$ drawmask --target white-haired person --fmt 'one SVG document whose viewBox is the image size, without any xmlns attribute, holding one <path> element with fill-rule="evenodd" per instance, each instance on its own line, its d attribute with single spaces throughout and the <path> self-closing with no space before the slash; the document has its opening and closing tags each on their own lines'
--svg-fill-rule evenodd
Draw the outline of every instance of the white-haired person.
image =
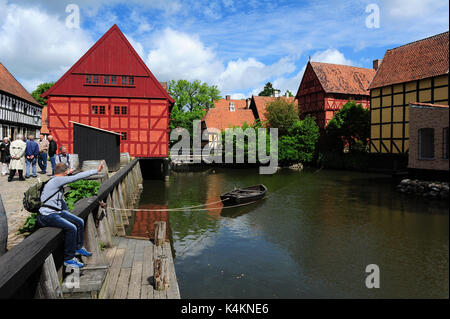
<svg viewBox="0 0 450 319">
<path fill-rule="evenodd" d="M 3 176 L 7 175 L 9 171 L 8 169 L 11 157 L 10 154 L 10 144 L 11 144 L 8 137 L 4 137 L 2 142 L 0 144 L 0 155 L 1 171 L 1 175 Z"/>
<path fill-rule="evenodd" d="M 16 139 L 11 143 L 10 148 L 10 155 L 11 157 L 9 166 L 10 174 L 8 178 L 8 182 L 12 181 L 12 180 L 18 170 L 19 176 L 19 180 L 21 181 L 25 180 L 23 176 L 23 171 L 25 168 L 25 157 L 26 143 L 23 141 L 25 137 L 21 134 L 17 134 Z"/>
</svg>

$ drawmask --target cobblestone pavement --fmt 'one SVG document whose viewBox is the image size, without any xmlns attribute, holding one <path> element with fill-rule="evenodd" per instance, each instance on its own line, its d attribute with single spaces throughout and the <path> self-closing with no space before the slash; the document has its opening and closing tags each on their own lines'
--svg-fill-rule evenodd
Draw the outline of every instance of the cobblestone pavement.
<svg viewBox="0 0 450 319">
<path fill-rule="evenodd" d="M 10 182 L 7 181 L 7 176 L 0 176 L 0 193 L 6 212 L 8 224 L 8 241 L 7 246 L 9 250 L 24 239 L 24 235 L 18 234 L 18 229 L 21 228 L 29 215 L 29 212 L 23 209 L 23 204 L 22 204 L 24 192 L 31 186 L 39 180 L 44 181 L 49 180 L 49 176 L 37 173 L 38 177 L 34 178 L 30 177 L 24 181 L 19 181 L 17 176 Z"/>
</svg>

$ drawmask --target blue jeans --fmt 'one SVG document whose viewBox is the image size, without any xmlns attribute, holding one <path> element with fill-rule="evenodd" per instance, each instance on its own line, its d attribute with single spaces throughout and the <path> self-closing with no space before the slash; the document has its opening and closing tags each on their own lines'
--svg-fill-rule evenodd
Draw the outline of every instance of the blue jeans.
<svg viewBox="0 0 450 319">
<path fill-rule="evenodd" d="M 52 177 L 54 174 L 54 170 L 56 163 L 55 156 L 57 155 L 54 155 L 50 157 L 50 160 L 52 168 Z"/>
<path fill-rule="evenodd" d="M 36 166 L 37 160 L 35 156 L 32 160 L 30 160 L 27 158 L 25 159 L 26 165 L 26 176 L 27 178 L 30 177 L 30 164 L 32 167 L 32 176 L 36 177 L 37 175 L 36 170 Z"/>
<path fill-rule="evenodd" d="M 47 164 L 47 153 L 40 153 L 38 157 L 38 164 L 41 170 L 41 173 L 46 174 Z"/>
<path fill-rule="evenodd" d="M 83 248 L 84 238 L 84 220 L 72 214 L 68 210 L 64 210 L 59 213 L 55 213 L 48 215 L 44 215 L 38 214 L 37 218 L 37 222 L 40 227 L 54 227 L 63 229 L 65 237 L 64 260 L 70 260 L 75 256 L 76 250 Z"/>
</svg>

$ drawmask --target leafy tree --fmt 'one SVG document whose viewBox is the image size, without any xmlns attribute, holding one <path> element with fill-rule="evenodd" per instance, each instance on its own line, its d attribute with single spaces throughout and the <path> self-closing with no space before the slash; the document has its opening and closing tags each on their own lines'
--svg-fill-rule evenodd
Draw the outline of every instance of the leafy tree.
<svg viewBox="0 0 450 319">
<path fill-rule="evenodd" d="M 295 163 L 311 163 L 314 158 L 316 147 L 320 134 L 319 129 L 313 117 L 308 116 L 302 120 L 296 120 L 288 130 L 287 135 L 282 135 L 279 139 L 279 162 L 285 165 Z"/>
<path fill-rule="evenodd" d="M 288 90 L 285 92 L 285 96 L 286 94 L 290 97 L 294 97 L 294 96 L 290 90 Z"/>
<path fill-rule="evenodd" d="M 369 110 L 363 108 L 361 104 L 356 104 L 356 102 L 350 99 L 335 115 L 328 124 L 326 128 L 326 133 L 327 143 L 330 148 L 338 152 L 343 152 L 344 147 L 348 147 L 349 151 L 365 151 L 367 146 L 368 141 L 370 134 L 370 115 Z"/>
<path fill-rule="evenodd" d="M 179 127 L 186 128 L 192 134 L 192 125 L 194 120 L 200 120 L 205 114 L 207 109 L 214 107 L 214 101 L 220 99 L 220 92 L 216 86 L 209 86 L 205 83 L 198 81 L 191 82 L 184 80 L 172 81 L 169 82 L 168 91 L 171 96 L 175 101 L 175 104 L 170 115 L 169 126 L 171 130 Z"/>
<path fill-rule="evenodd" d="M 299 119 L 298 117 L 297 108 L 294 103 L 290 103 L 285 99 L 278 99 L 275 101 L 267 104 L 266 107 L 265 118 L 266 116 L 268 127 L 274 128 L 278 128 L 279 135 L 283 135 L 287 133 L 294 123 Z"/>
<path fill-rule="evenodd" d="M 39 85 L 38 86 L 31 94 L 35 100 L 39 102 L 41 105 L 46 106 L 47 104 L 47 99 L 42 98 L 41 95 L 42 94 L 52 87 L 55 83 L 56 82 L 47 82 Z"/>
<path fill-rule="evenodd" d="M 272 84 L 273 83 L 269 82 L 264 86 L 263 92 L 262 90 L 258 95 L 259 96 L 271 96 L 275 93 L 273 92 L 277 89 L 274 89 Z"/>
</svg>

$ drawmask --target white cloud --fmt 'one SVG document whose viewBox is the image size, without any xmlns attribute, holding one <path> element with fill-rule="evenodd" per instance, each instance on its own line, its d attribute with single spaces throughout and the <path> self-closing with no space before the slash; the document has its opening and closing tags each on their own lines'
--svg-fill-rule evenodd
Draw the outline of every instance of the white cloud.
<svg viewBox="0 0 450 319">
<path fill-rule="evenodd" d="M 192 80 L 200 80 L 207 83 L 217 85 L 223 94 L 245 92 L 268 81 L 271 78 L 295 71 L 295 65 L 291 59 L 286 57 L 279 60 L 273 64 L 267 65 L 254 58 L 232 60 L 225 64 L 217 55 L 213 48 L 205 46 L 198 36 L 192 35 L 167 28 L 163 32 L 157 33 L 157 37 L 153 39 L 154 43 L 154 48 L 150 50 L 146 61 L 148 66 L 157 77 L 162 81 L 183 79 Z"/>
<path fill-rule="evenodd" d="M 337 64 L 350 65 L 354 65 L 354 63 L 350 60 L 346 59 L 343 53 L 342 53 L 338 50 L 334 48 L 330 48 L 324 51 L 319 51 L 313 54 L 311 58 L 311 61 L 317 62 L 330 63 Z"/>
<path fill-rule="evenodd" d="M 3 18 L 0 22 L 0 42 L 2 46 L 0 53 L 0 61 L 22 82 L 26 89 L 30 91 L 34 89 L 36 84 L 45 81 L 56 80 L 89 49 L 93 42 L 89 35 L 81 29 L 70 29 L 66 27 L 64 22 L 54 15 L 50 15 L 36 8 L 25 8 L 3 2 L 0 6 Z"/>
<path fill-rule="evenodd" d="M 431 15 L 442 10 L 448 11 L 448 1 L 424 0 L 390 0 L 388 1 L 383 1 L 381 9 L 391 17 L 395 19 L 404 19 L 423 18 Z"/>
</svg>

